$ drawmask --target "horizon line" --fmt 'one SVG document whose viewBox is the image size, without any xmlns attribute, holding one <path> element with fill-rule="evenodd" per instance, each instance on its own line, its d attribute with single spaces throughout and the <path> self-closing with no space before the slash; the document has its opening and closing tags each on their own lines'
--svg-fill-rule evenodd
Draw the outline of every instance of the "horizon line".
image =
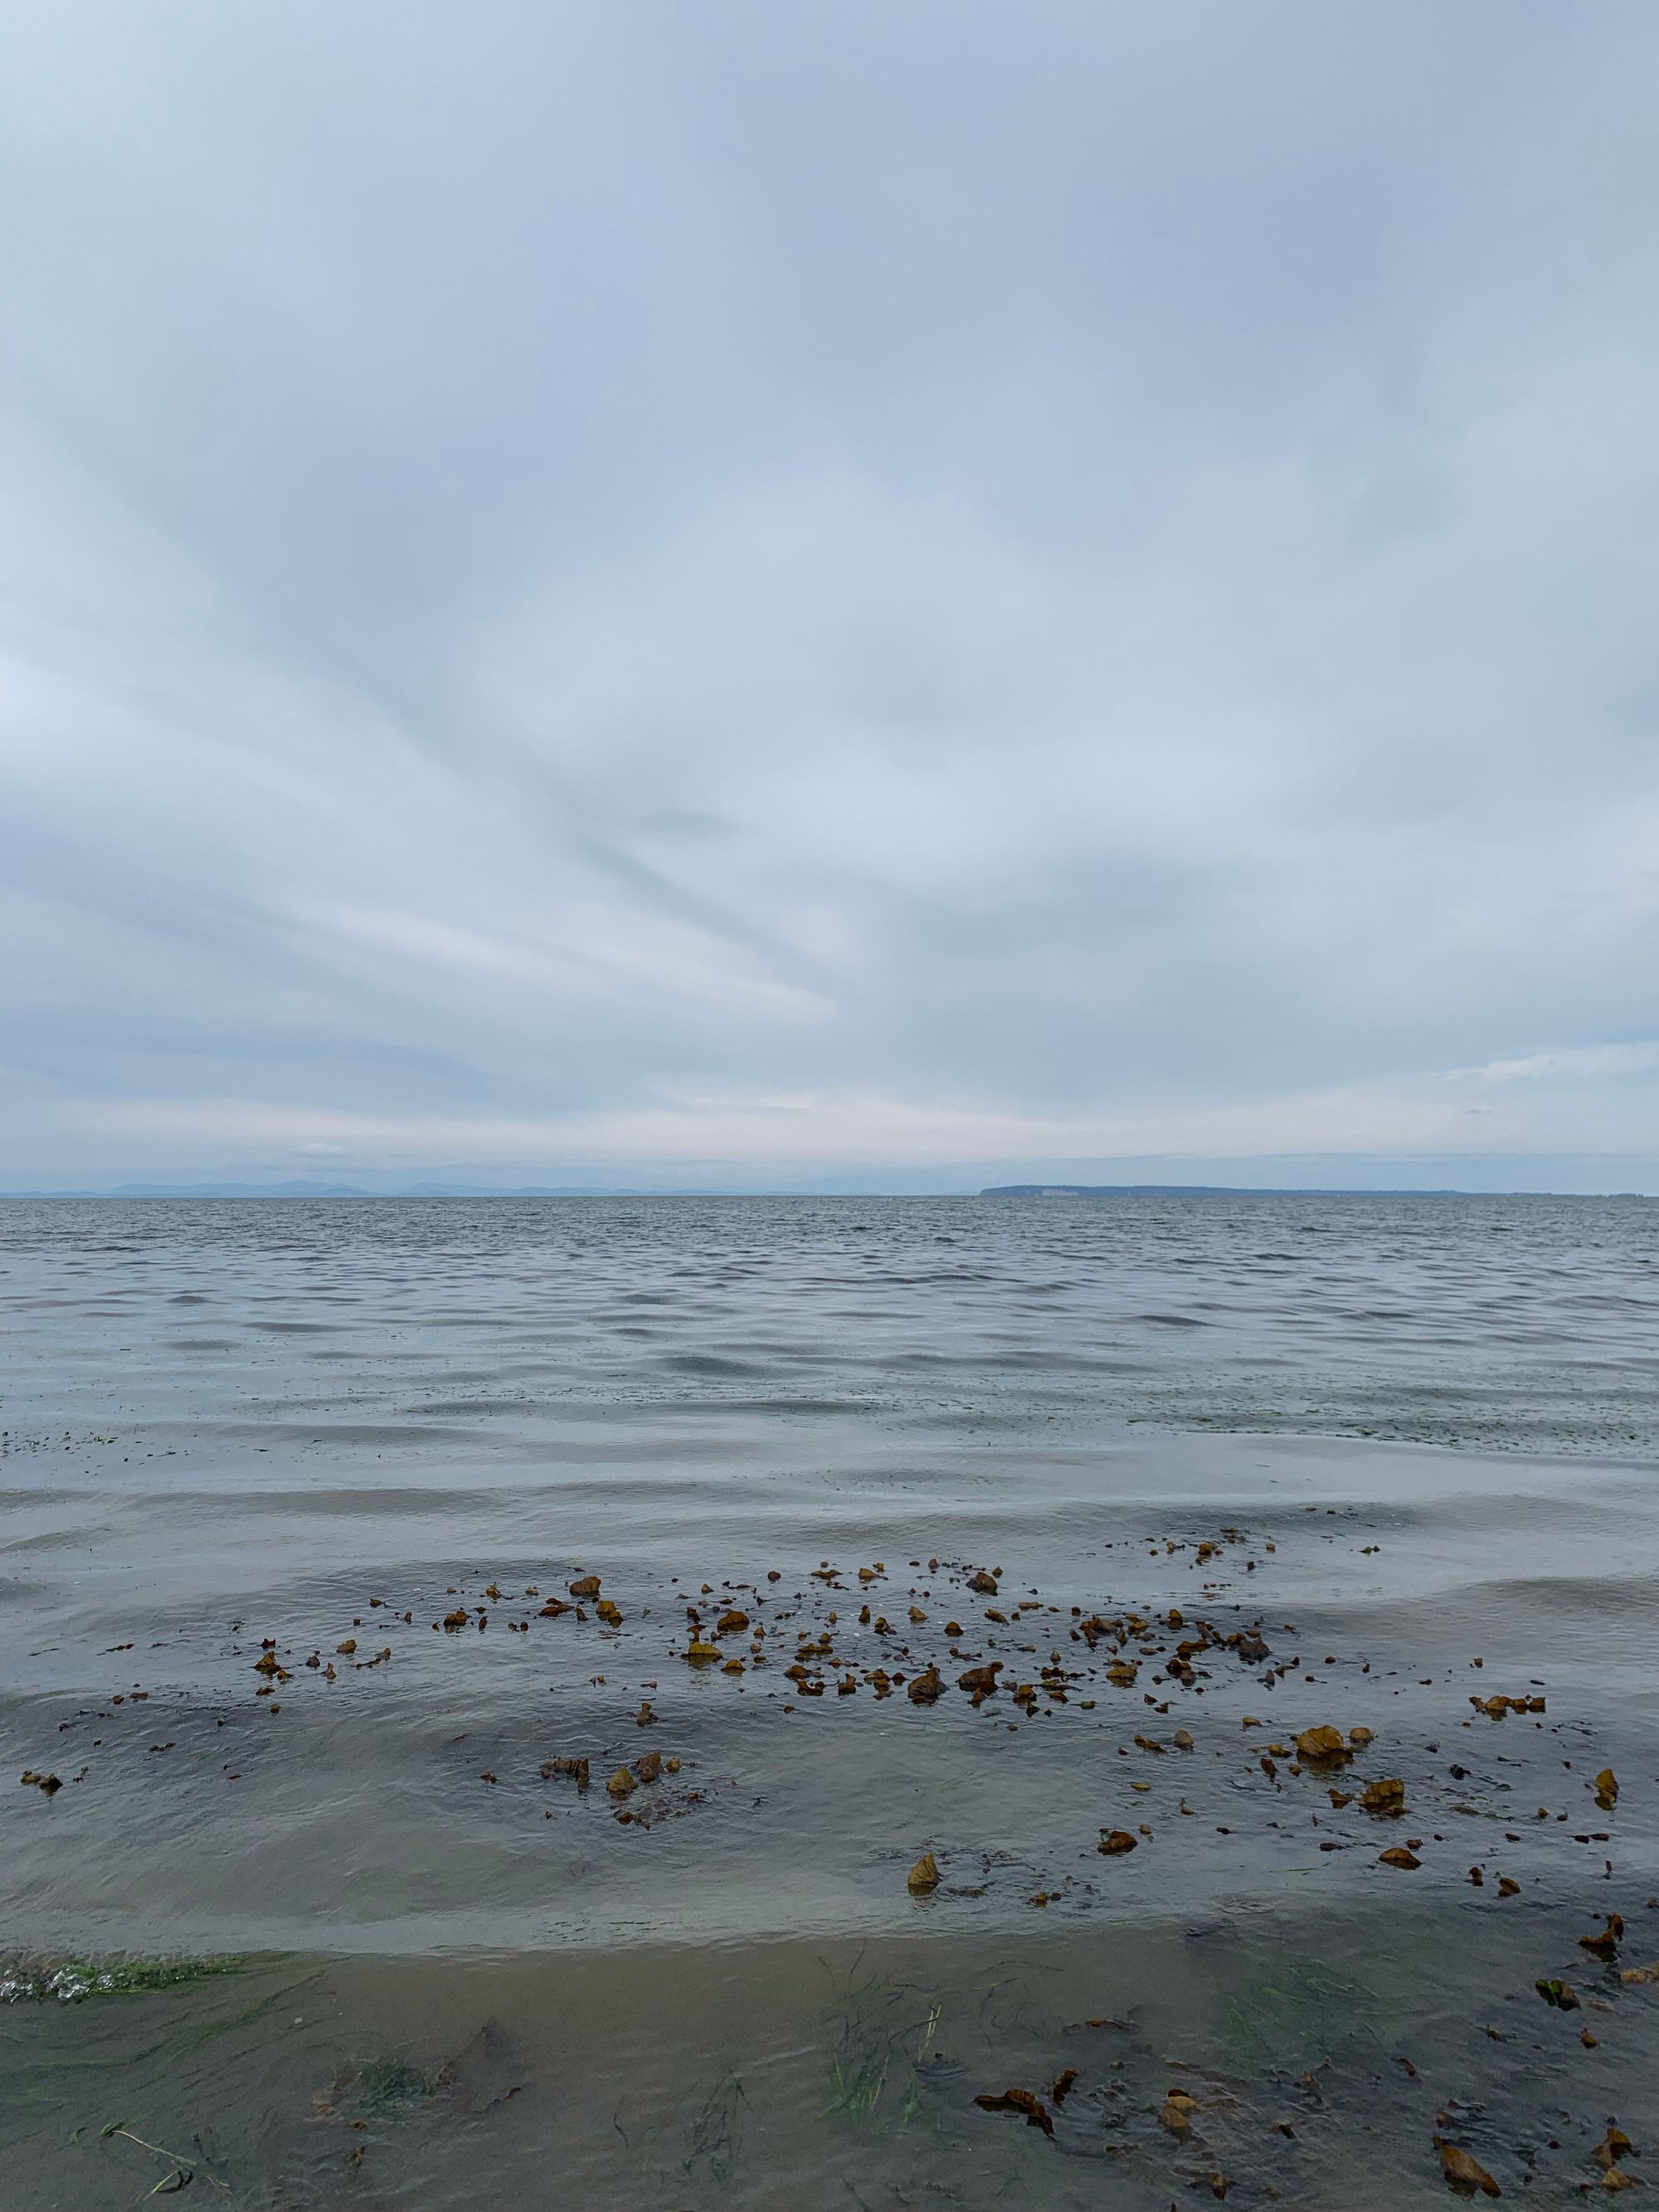
<svg viewBox="0 0 1659 2212">
<path fill-rule="evenodd" d="M 1067 1200 L 1085 1203 L 1111 1199 L 1213 1198 L 1352 1198 L 1641 1200 L 1651 1203 L 1659 1194 L 1630 1188 L 1592 1191 L 1531 1188 L 1484 1188 L 1431 1184 L 1273 1185 L 1162 1182 L 1109 1184 L 1038 1182 L 929 1191 L 900 1188 L 837 1190 L 782 1186 L 772 1188 L 578 1186 L 493 1187 L 414 1184 L 383 1188 L 295 1182 L 258 1185 L 228 1182 L 185 1184 L 142 1184 L 0 1189 L 0 1202 L 58 1201 L 380 1202 L 405 1200 L 842 1200 L 854 1203 L 899 1199 L 932 1201 L 990 1199 L 1051 1203 Z"/>
</svg>

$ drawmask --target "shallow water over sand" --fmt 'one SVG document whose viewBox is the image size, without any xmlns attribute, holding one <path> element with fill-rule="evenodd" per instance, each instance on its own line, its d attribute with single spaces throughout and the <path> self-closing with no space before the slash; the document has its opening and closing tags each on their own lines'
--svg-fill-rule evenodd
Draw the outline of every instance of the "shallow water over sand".
<svg viewBox="0 0 1659 2212">
<path fill-rule="evenodd" d="M 1646 2143 L 1659 1995 L 1620 1972 L 1659 1957 L 1654 1689 L 1656 1208 L 1578 1201 L 1144 1201 L 1110 1205 L 842 1201 L 13 1205 L 4 1209 L 3 1724 L 15 1767 L 61 1780 L 0 1794 L 9 1945 L 32 1973 L 72 1956 L 238 1954 L 238 1971 L 158 1990 L 6 2006 L 0 2132 L 27 2205 L 120 2206 L 186 2159 L 206 2194 L 242 2205 L 1164 2203 L 1224 2179 L 1231 2203 L 1443 2202 L 1436 2132 L 1544 2203 L 1589 2179 L 1609 2112 Z M 1297 1756 L 1297 1733 L 1324 1723 L 1375 1734 L 1328 1770 Z M 1015 2086 L 1040 2097 L 1047 2125 L 974 2103 Z M 1627 1924 L 1611 1962 L 1577 1946 L 1613 1911 Z M 1404 1783 L 1397 1821 L 1358 1802 L 1379 1775 Z M 1184 2130 L 1164 2117 L 1181 2080 L 1198 2100 Z M 592 1573 L 618 1619 L 565 1594 Z M 941 1878 L 918 1898 L 905 1875 L 927 1851 Z M 957 1681 L 984 1665 L 1002 1672 L 978 1703 Z M 1533 1987 L 1555 1977 L 1581 2000 L 1564 2012 Z M 544 1766 L 586 1757 L 588 1787 Z"/>
</svg>

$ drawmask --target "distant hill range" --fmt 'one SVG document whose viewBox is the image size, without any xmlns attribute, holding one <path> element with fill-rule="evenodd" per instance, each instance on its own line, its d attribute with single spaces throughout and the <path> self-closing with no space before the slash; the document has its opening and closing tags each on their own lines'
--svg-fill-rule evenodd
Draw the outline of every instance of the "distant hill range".
<svg viewBox="0 0 1659 2212">
<path fill-rule="evenodd" d="M 1033 1183 L 993 1187 L 980 1191 L 983 1198 L 1048 1198 L 1097 1199 L 1145 1197 L 1367 1197 L 1492 1195 L 1496 1194 L 1474 1194 L 1454 1188 L 1353 1188 L 1236 1187 L 1164 1184 L 1097 1186 Z"/>
<path fill-rule="evenodd" d="M 292 1180 L 271 1184 L 227 1182 L 179 1185 L 133 1183 L 113 1188 L 3 1192 L 0 1196 L 13 1198 L 119 1198 L 214 1199 L 439 1197 L 499 1198 L 594 1197 L 632 1197 L 652 1194 L 637 1190 L 584 1187 L 529 1187 L 510 1189 L 458 1184 L 430 1183 L 378 1191 L 349 1185 Z"/>
</svg>

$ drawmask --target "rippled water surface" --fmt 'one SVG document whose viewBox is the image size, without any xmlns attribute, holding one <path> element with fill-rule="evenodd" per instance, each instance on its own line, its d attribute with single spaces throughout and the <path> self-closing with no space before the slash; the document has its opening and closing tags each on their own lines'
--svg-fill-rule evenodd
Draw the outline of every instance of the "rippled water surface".
<svg viewBox="0 0 1659 2212">
<path fill-rule="evenodd" d="M 68 1202 L 0 1204 L 0 1309 L 4 1317 L 0 1717 L 16 1772 L 48 1777 L 0 1794 L 10 2003 L 0 2009 L 0 2149 L 22 2206 L 119 2207 L 185 2169 L 205 2197 L 257 2207 L 1042 2205 L 1444 2202 L 1440 2143 L 1468 2150 L 1508 2193 L 1564 2204 L 1588 2181 L 1612 2115 L 1659 2166 L 1659 1983 L 1620 1978 L 1659 1957 L 1654 1465 L 1659 1455 L 1659 1207 L 1641 1200 L 1242 1200 Z M 1328 1723 L 1345 1739 L 1334 1764 L 1299 1754 L 1297 1733 Z M 1403 1784 L 1403 1814 L 1363 1809 L 1378 1777 Z M 1580 1947 L 1613 1912 L 1625 1922 L 1609 1959 Z M 975 2099 L 1029 2091 L 1041 2120 Z"/>
</svg>

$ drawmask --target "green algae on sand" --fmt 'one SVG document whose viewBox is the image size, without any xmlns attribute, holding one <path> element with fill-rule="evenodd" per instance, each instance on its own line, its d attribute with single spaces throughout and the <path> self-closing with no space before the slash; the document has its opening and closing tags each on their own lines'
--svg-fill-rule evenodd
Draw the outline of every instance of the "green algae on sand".
<svg viewBox="0 0 1659 2212">
<path fill-rule="evenodd" d="M 94 1996 L 141 1995 L 240 1971 L 246 1960 L 241 1956 L 147 1959 L 143 1958 L 15 1957 L 0 1960 L 0 2002 L 79 2002 Z"/>
</svg>

